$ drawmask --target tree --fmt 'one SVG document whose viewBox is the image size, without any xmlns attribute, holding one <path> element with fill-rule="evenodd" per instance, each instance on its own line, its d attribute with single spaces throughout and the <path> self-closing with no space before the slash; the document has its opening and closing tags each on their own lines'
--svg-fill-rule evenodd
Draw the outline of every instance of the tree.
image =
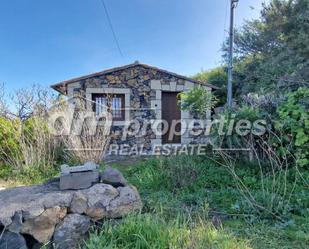
<svg viewBox="0 0 309 249">
<path fill-rule="evenodd" d="M 275 94 L 290 89 L 295 90 L 301 86 L 308 86 L 309 70 L 309 0 L 273 0 L 268 4 L 264 4 L 261 13 L 261 17 L 256 20 L 247 21 L 240 29 L 236 30 L 235 37 L 234 83 L 238 89 L 236 96 L 246 94 L 250 92 L 255 92 L 259 93 L 261 89 L 266 90 Z M 223 49 L 225 52 L 224 56 L 225 58 L 227 49 L 225 44 Z"/>
</svg>

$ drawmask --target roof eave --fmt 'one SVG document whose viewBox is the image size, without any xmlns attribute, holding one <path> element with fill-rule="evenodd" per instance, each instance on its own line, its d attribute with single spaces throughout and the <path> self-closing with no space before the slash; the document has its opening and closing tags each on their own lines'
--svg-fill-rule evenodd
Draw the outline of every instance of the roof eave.
<svg viewBox="0 0 309 249">
<path fill-rule="evenodd" d="M 170 72 L 166 70 L 140 63 L 134 63 L 123 66 L 114 68 L 113 68 L 83 76 L 64 81 L 51 85 L 51 89 L 52 88 L 62 94 L 66 95 L 67 93 L 67 85 L 81 80 L 88 79 L 92 77 L 100 76 L 106 74 L 114 72 L 136 66 L 141 66 L 145 68 L 157 70 L 174 76 L 186 80 L 209 87 L 215 90 L 218 90 L 219 88 L 213 85 L 208 83 L 195 80 L 186 76 L 180 75 L 176 73 Z"/>
</svg>

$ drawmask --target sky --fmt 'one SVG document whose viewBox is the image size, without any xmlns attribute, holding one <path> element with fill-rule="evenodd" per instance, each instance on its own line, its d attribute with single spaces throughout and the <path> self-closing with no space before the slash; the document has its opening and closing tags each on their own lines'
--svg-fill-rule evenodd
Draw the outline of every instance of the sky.
<svg viewBox="0 0 309 249">
<path fill-rule="evenodd" d="M 228 34 L 229 10 L 228 0 L 104 0 L 115 33 L 123 56 L 121 56 L 114 39 L 101 0 L 0 0 L 0 83 L 4 83 L 9 90 L 30 86 L 36 84 L 46 86 L 75 77 L 138 61 L 184 75 L 191 76 L 200 71 L 209 69 L 218 66 L 222 63 L 220 48 L 224 39 Z M 238 27 L 246 20 L 258 18 L 261 7 L 262 0 L 239 0 L 235 22 Z"/>
</svg>

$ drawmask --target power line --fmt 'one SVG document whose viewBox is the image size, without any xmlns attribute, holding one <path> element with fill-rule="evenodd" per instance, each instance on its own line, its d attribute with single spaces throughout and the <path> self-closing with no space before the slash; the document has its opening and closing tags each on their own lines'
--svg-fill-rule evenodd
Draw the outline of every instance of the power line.
<svg viewBox="0 0 309 249">
<path fill-rule="evenodd" d="M 124 58 L 124 56 L 120 47 L 120 45 L 117 38 L 116 34 L 114 30 L 112 22 L 110 17 L 105 3 L 104 0 L 100 0 L 101 3 L 104 9 L 104 11 L 106 15 L 110 28 L 112 32 L 113 37 L 117 47 L 118 51 L 122 58 L 123 60 Z"/>
</svg>

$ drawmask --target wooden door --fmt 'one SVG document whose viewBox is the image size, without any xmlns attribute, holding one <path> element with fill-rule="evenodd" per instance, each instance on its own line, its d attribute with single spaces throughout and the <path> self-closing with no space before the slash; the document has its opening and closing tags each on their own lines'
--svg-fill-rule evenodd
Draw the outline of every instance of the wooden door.
<svg viewBox="0 0 309 249">
<path fill-rule="evenodd" d="M 180 133 L 181 129 L 181 122 L 180 124 L 181 116 L 181 112 L 180 107 L 179 107 L 177 102 L 178 102 L 177 96 L 178 92 L 162 92 L 162 120 L 166 120 L 168 124 L 168 132 L 162 135 L 162 143 L 165 144 L 180 144 L 181 142 L 181 135 L 175 135 L 172 131 L 172 136 L 169 137 L 170 132 L 172 127 L 172 123 L 174 120 L 174 122 L 178 121 L 175 127 L 175 131 L 179 133 Z"/>
</svg>

